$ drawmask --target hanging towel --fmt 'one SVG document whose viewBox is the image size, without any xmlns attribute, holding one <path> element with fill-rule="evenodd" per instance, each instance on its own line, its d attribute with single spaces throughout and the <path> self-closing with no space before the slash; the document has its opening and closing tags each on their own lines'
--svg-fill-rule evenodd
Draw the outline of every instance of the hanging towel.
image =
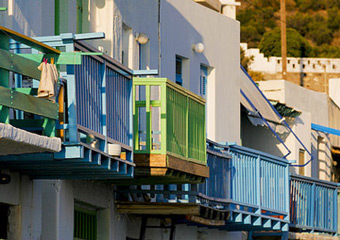
<svg viewBox="0 0 340 240">
<path fill-rule="evenodd" d="M 42 62 L 39 66 L 38 68 L 41 72 L 41 77 L 38 89 L 38 97 L 47 99 L 53 102 L 55 102 L 55 98 L 58 78 L 58 73 L 55 65 L 53 64 L 46 63 Z"/>
</svg>

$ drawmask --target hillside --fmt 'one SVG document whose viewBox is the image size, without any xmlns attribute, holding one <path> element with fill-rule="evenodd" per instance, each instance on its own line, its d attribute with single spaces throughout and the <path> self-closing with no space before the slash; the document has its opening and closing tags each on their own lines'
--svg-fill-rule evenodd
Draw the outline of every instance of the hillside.
<svg viewBox="0 0 340 240">
<path fill-rule="evenodd" d="M 340 58 L 340 0 L 286 0 L 287 18 L 287 55 L 293 57 L 327 57 Z M 237 12 L 237 18 L 241 23 L 241 41 L 248 43 L 248 47 L 254 47 L 258 48 L 267 56 L 281 56 L 280 47 L 280 0 L 240 0 L 241 4 Z"/>
</svg>

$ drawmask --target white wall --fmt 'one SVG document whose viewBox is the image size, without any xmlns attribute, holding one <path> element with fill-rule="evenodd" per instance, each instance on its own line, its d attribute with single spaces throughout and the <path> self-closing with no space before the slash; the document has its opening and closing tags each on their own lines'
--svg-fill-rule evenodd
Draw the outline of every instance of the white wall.
<svg viewBox="0 0 340 240">
<path fill-rule="evenodd" d="M 322 73 L 326 70 L 327 73 L 340 73 L 340 69 L 339 65 L 340 63 L 340 59 L 328 58 L 299 58 L 287 57 L 287 71 L 290 72 L 300 73 L 301 71 L 311 73 Z M 273 73 L 282 72 L 282 68 L 281 57 L 276 57 L 272 56 L 268 57 L 264 57 L 264 54 L 259 52 L 261 51 L 257 48 L 252 48 L 248 49 L 247 43 L 242 43 L 241 46 L 245 51 L 245 56 L 254 56 L 254 61 L 250 64 L 249 69 L 260 72 Z"/>
<path fill-rule="evenodd" d="M 329 95 L 335 103 L 339 106 L 340 106 L 340 93 L 339 95 L 340 87 L 340 78 L 331 78 L 333 79 L 329 79 Z"/>
<path fill-rule="evenodd" d="M 8 9 L 7 11 L 0 11 L 1 20 L 1 25 L 8 28 L 31 37 L 36 36 L 43 36 L 54 35 L 54 0 L 35 0 L 33 5 L 32 1 L 23 0 L 9 0 L 7 5 Z"/>
<path fill-rule="evenodd" d="M 141 32 L 146 34 L 150 40 L 150 69 L 159 69 L 160 77 L 166 77 L 173 81 L 175 80 L 175 57 L 178 55 L 185 58 L 188 68 L 188 75 L 190 79 L 184 79 L 183 86 L 199 95 L 200 64 L 202 64 L 209 67 L 207 103 L 208 112 L 207 137 L 216 141 L 232 141 L 239 142 L 240 138 L 239 128 L 240 124 L 239 109 L 239 35 L 240 27 L 238 22 L 198 4 L 191 0 L 160 0 L 160 33 L 158 29 L 158 1 L 147 1 L 115 0 L 115 18 L 120 18 L 122 22 L 132 28 L 134 35 Z M 201 42 L 205 45 L 205 50 L 201 55 L 192 50 L 192 45 Z M 138 58 L 138 46 L 133 46 L 134 58 Z"/>
<path fill-rule="evenodd" d="M 311 123 L 313 123 L 325 126 L 329 126 L 328 103 L 328 98 L 325 93 L 321 93 L 306 89 L 290 82 L 282 80 L 272 80 L 270 81 L 259 81 L 259 86 L 268 99 L 278 101 L 303 113 L 300 116 L 296 118 L 292 128 L 303 143 L 311 153 L 314 159 L 305 169 L 307 176 L 317 177 L 324 180 L 331 180 L 332 159 L 331 158 L 330 140 L 328 136 L 323 133 L 314 131 L 311 130 Z M 290 159 L 298 161 L 299 148 L 303 148 L 292 135 L 284 141 L 293 152 L 289 158 Z M 305 155 L 305 161 L 308 161 L 310 158 L 306 152 Z M 318 137 L 323 139 L 322 144 L 318 143 Z M 296 168 L 290 170 L 297 173 L 298 169 Z"/>
</svg>

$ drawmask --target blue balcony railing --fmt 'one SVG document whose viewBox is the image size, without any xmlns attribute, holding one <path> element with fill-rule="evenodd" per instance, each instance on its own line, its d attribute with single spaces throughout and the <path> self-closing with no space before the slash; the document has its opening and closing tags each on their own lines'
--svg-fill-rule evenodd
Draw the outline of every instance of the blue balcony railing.
<svg viewBox="0 0 340 240">
<path fill-rule="evenodd" d="M 291 175 L 290 186 L 290 227 L 295 228 L 301 231 L 317 232 L 321 232 L 333 234 L 337 234 L 338 222 L 338 202 L 337 198 L 338 194 L 337 184 L 330 182 L 308 177 L 297 175 Z"/>
<path fill-rule="evenodd" d="M 77 123 L 78 128 L 87 133 L 94 133 L 101 140 L 100 135 L 104 141 L 104 135 L 108 143 L 120 143 L 127 154 L 128 159 L 132 159 L 132 74 L 127 70 L 120 66 L 109 57 L 101 56 L 90 56 L 86 55 L 82 57 L 82 65 L 75 65 L 75 84 Z M 75 42 L 74 47 L 75 51 L 81 51 L 87 53 L 96 51 L 91 47 L 83 43 L 79 43 Z"/>
<path fill-rule="evenodd" d="M 34 40 L 5 29 L 9 33 L 13 35 L 11 42 L 6 35 L 0 33 L 0 42 L 4 42 L 6 49 L 0 51 L 1 64 L 0 68 L 6 68 L 3 79 L 7 81 L 3 84 L 0 78 L 0 90 L 7 94 L 0 94 L 1 101 L 0 111 L 0 120 L 26 131 L 39 131 L 46 135 L 59 137 L 59 152 L 51 152 L 45 153 L 43 149 L 30 154 L 23 154 L 17 157 L 15 152 L 0 157 L 0 166 L 26 174 L 33 178 L 50 179 L 97 179 L 106 180 L 111 179 L 132 178 L 134 169 L 132 149 L 132 71 L 96 49 L 76 40 L 102 38 L 104 33 L 84 34 L 62 34 L 58 36 L 41 37 Z M 40 72 L 36 69 L 44 58 L 55 63 L 60 73 L 59 78 L 60 85 L 57 97 L 57 104 L 44 100 L 28 94 L 36 95 L 35 85 L 40 76 Z M 8 88 L 7 78 L 10 79 L 7 71 L 20 74 L 15 76 L 16 90 Z M 39 118 L 27 119 L 21 111 L 37 114 Z M 120 145 L 122 152 L 111 154 L 110 143 L 116 148 Z M 11 102 L 14 97 L 20 101 L 15 101 L 15 107 Z M 63 51 L 60 51 L 52 47 L 57 47 Z M 30 83 L 25 85 L 23 80 Z M 11 112 L 7 108 L 15 109 Z M 26 88 L 19 87 L 23 84 Z M 15 115 L 13 119 L 8 118 Z M 0 71 L 0 75 L 4 72 Z"/>
<path fill-rule="evenodd" d="M 210 176 L 206 179 L 205 183 L 199 184 L 164 185 L 146 186 L 142 186 L 136 189 L 123 191 L 124 193 L 137 194 L 144 193 L 154 197 L 154 201 L 171 204 L 176 203 L 190 203 L 200 205 L 199 217 L 204 218 L 212 219 L 216 221 L 224 221 L 224 225 L 219 222 L 218 228 L 233 231 L 246 230 L 250 231 L 257 230 L 271 230 L 288 231 L 289 215 L 289 177 L 288 173 L 289 163 L 287 160 L 255 150 L 236 145 L 227 146 L 208 141 L 207 146 L 207 159 L 210 172 Z"/>
</svg>

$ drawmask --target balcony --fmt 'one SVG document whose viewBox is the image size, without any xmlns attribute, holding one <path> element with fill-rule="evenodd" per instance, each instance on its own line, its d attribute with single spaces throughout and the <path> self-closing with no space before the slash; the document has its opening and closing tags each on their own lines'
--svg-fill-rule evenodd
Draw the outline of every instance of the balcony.
<svg viewBox="0 0 340 240">
<path fill-rule="evenodd" d="M 8 107 L 10 103 L 13 111 L 2 115 L 7 122 L 6 127 L 15 128 L 19 132 L 42 139 L 41 133 L 50 137 L 58 136 L 52 139 L 59 142 L 59 151 L 48 151 L 44 148 L 33 151 L 36 147 L 24 145 L 29 151 L 24 152 L 12 151 L 0 156 L 0 168 L 6 168 L 26 174 L 36 179 L 90 179 L 113 180 L 125 178 L 132 178 L 134 165 L 132 161 L 132 75 L 130 71 L 109 57 L 76 40 L 93 39 L 105 36 L 100 34 L 62 34 L 58 36 L 45 37 L 39 38 L 40 42 L 24 37 L 30 40 L 19 42 L 17 36 L 11 40 L 2 38 L 12 50 L 9 54 L 14 55 L 11 65 L 18 68 L 17 85 L 25 85 L 26 81 L 30 82 L 26 88 L 5 89 L 1 88 L 2 105 Z M 53 103 L 45 99 L 40 99 L 35 96 L 28 96 L 27 93 L 35 95 L 37 91 L 34 86 L 40 77 L 40 72 L 36 69 L 44 57 L 51 61 L 51 57 L 55 57 L 55 63 L 60 70 L 59 89 L 57 103 Z M 120 154 L 111 155 L 110 146 L 117 147 L 119 145 L 122 150 Z M 33 49 L 36 45 L 43 46 L 50 51 L 45 53 L 43 48 Z M 21 110 L 36 115 L 27 117 Z M 7 55 L 1 55 L 1 63 L 5 62 Z M 61 52 L 52 47 L 59 47 L 67 52 Z M 11 52 L 20 52 L 20 54 L 15 54 Z M 14 72 L 12 68 L 7 70 Z M 35 46 L 29 43 L 34 42 Z"/>
<path fill-rule="evenodd" d="M 117 207 L 120 213 L 143 215 L 171 215 L 179 223 L 195 224 L 199 226 L 207 226 L 221 230 L 236 231 L 288 231 L 289 217 L 289 188 L 288 169 L 289 165 L 288 160 L 251 149 L 235 145 L 227 146 L 208 141 L 207 148 L 208 164 L 210 171 L 210 175 L 204 183 L 198 184 L 157 185 L 139 186 L 128 189 L 119 189 L 118 203 Z M 123 201 L 122 199 L 130 199 L 130 201 Z"/>
<path fill-rule="evenodd" d="M 205 101 L 200 97 L 178 85 L 166 79 L 160 78 L 133 78 L 133 88 L 134 102 L 133 106 L 134 134 L 134 161 L 136 165 L 135 173 L 135 177 L 140 178 L 147 178 L 148 183 L 152 181 L 163 183 L 175 183 L 202 182 L 209 174 L 206 164 L 206 150 L 205 141 L 206 137 L 205 128 Z"/>
<path fill-rule="evenodd" d="M 338 184 L 317 179 L 298 175 L 291 175 L 290 186 L 290 230 L 293 231 L 315 233 L 313 232 L 326 233 L 336 235 L 338 231 Z"/>
<path fill-rule="evenodd" d="M 60 51 L 57 50 L 4 27 L 0 27 L 0 155 L 33 153 L 42 151 L 57 152 L 61 150 L 61 142 L 59 138 L 55 138 L 55 130 L 59 107 L 58 103 L 52 102 L 32 95 L 37 95 L 37 89 L 29 88 L 24 88 L 17 82 L 21 81 L 23 76 L 30 78 L 40 79 L 40 72 L 37 68 L 41 63 L 27 58 L 28 54 L 18 54 L 10 50 L 9 44 L 11 40 L 15 40 L 20 43 L 26 44 L 36 51 L 40 51 L 46 55 L 57 58 L 60 56 Z M 28 128 L 39 128 L 40 135 L 25 131 Z M 36 119 L 24 120 L 24 114 L 29 115 L 35 115 Z"/>
</svg>

